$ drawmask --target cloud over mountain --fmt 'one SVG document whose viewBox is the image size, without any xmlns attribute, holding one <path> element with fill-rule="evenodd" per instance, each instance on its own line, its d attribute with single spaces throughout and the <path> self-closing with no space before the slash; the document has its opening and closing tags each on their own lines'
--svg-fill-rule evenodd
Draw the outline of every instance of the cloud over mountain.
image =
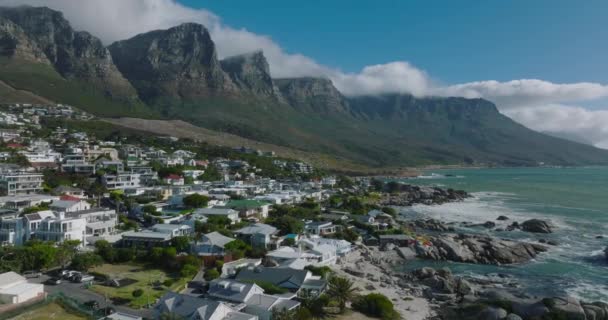
<svg viewBox="0 0 608 320">
<path fill-rule="evenodd" d="M 221 58 L 262 49 L 269 62 L 272 76 L 276 78 L 311 76 L 329 77 L 344 95 L 362 95 L 398 92 L 422 96 L 432 95 L 445 96 L 481 97 L 495 102 L 502 112 L 534 129 L 544 131 L 550 122 L 555 125 L 555 129 L 564 129 L 564 116 L 578 119 L 576 125 L 568 128 L 586 136 L 597 145 L 608 147 L 608 133 L 598 123 L 599 119 L 605 119 L 605 111 L 593 111 L 578 107 L 570 107 L 565 104 L 608 97 L 608 86 L 595 83 L 558 84 L 536 79 L 526 79 L 501 82 L 491 80 L 449 85 L 440 85 L 434 82 L 426 72 L 405 61 L 398 61 L 367 66 L 358 72 L 343 72 L 337 69 L 319 64 L 313 59 L 302 54 L 287 52 L 268 36 L 226 25 L 218 16 L 208 10 L 186 7 L 173 0 L 79 0 L 0 0 L 0 5 L 19 5 L 46 6 L 61 11 L 76 29 L 88 31 L 102 39 L 106 44 L 131 37 L 140 33 L 156 29 L 165 29 L 186 22 L 195 22 L 203 24 L 209 29 Z"/>
</svg>

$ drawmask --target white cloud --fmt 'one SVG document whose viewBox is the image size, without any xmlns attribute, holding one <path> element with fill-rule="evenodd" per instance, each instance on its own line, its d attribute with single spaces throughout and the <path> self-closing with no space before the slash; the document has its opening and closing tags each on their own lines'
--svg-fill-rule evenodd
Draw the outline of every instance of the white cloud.
<svg viewBox="0 0 608 320">
<path fill-rule="evenodd" d="M 434 89 L 433 91 L 442 96 L 461 96 L 471 98 L 476 98 L 480 97 L 488 99 L 494 102 L 503 109 L 521 107 L 525 107 L 550 103 L 579 101 L 596 99 L 608 96 L 608 86 L 595 83 L 587 83 L 587 82 L 567 84 L 557 84 L 546 81 L 535 79 L 523 79 L 505 82 L 491 81 L 482 81 L 453 85 L 441 88 Z"/>
<path fill-rule="evenodd" d="M 599 147 L 608 149 L 608 110 L 589 110 L 581 107 L 556 104 L 552 104 L 534 107 L 530 107 L 516 108 L 503 111 L 506 115 L 523 124 L 538 131 L 550 132 L 557 133 L 557 132 L 575 137 L 581 137 Z"/>
<path fill-rule="evenodd" d="M 427 73 L 404 61 L 399 61 L 368 66 L 355 73 L 346 73 L 331 67 L 325 66 L 302 54 L 288 53 L 268 36 L 256 34 L 245 29 L 238 29 L 224 24 L 220 17 L 207 10 L 190 8 L 170 0 L 0 0 L 0 5 L 21 5 L 46 6 L 61 11 L 76 29 L 89 31 L 103 40 L 106 44 L 131 37 L 137 34 L 156 29 L 165 29 L 186 22 L 196 22 L 205 25 L 210 31 L 221 58 L 262 49 L 269 62 L 273 77 L 320 76 L 330 78 L 341 92 L 346 95 L 378 94 L 391 92 L 410 93 L 419 96 L 460 96 L 472 98 L 481 97 L 494 101 L 502 112 L 534 129 L 542 131 L 568 131 L 583 134 L 597 145 L 608 147 L 608 134 L 600 123 L 608 123 L 607 111 L 594 111 L 563 105 L 577 102 L 608 97 L 608 86 L 595 83 L 558 84 L 536 79 L 527 79 L 502 82 L 490 80 L 443 86 L 435 85 Z"/>
</svg>

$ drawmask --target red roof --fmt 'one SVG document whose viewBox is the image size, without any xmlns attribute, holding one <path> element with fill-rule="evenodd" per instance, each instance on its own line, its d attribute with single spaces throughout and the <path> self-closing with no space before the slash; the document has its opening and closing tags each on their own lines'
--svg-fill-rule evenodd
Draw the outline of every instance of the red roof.
<svg viewBox="0 0 608 320">
<path fill-rule="evenodd" d="M 166 179 L 173 180 L 178 180 L 182 179 L 182 177 L 178 175 L 174 174 L 171 174 L 167 176 Z"/>
<path fill-rule="evenodd" d="M 7 147 L 12 148 L 23 148 L 23 145 L 15 143 L 10 143 L 12 144 L 7 144 Z"/>
<path fill-rule="evenodd" d="M 80 201 L 81 199 L 77 197 L 68 195 L 62 195 L 60 198 L 60 200 L 69 201 Z"/>
</svg>

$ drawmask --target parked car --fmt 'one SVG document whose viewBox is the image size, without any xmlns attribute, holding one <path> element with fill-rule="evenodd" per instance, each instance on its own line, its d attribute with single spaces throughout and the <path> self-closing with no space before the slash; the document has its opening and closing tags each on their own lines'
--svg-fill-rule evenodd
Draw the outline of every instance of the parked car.
<svg viewBox="0 0 608 320">
<path fill-rule="evenodd" d="M 70 279 L 75 273 L 79 273 L 77 271 L 71 270 L 62 270 L 61 273 L 60 272 L 62 278 L 68 280 L 66 279 Z"/>
<path fill-rule="evenodd" d="M 25 271 L 23 274 L 24 277 L 27 278 L 38 278 L 42 275 L 41 272 L 35 271 Z"/>
<path fill-rule="evenodd" d="M 71 281 L 75 282 L 79 281 L 77 280 L 82 274 L 83 273 L 76 271 L 72 271 L 74 272 L 70 273 L 67 279 Z"/>
<path fill-rule="evenodd" d="M 79 274 L 79 275 L 74 277 L 72 281 L 77 282 L 84 283 L 93 282 L 95 278 L 94 276 L 85 274 Z"/>
<path fill-rule="evenodd" d="M 61 278 L 50 278 L 45 282 L 48 284 L 52 285 L 56 285 L 61 284 L 62 281 Z"/>
</svg>

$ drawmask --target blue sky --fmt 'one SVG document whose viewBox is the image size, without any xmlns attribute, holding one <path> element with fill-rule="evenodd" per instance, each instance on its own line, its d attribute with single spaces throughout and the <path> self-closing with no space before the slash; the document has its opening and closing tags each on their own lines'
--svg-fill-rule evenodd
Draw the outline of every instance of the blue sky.
<svg viewBox="0 0 608 320">
<path fill-rule="evenodd" d="M 305 54 L 324 64 L 346 71 L 356 72 L 366 65 L 401 60 L 406 60 L 426 71 L 439 81 L 450 83 L 466 82 L 489 78 L 501 81 L 524 78 L 537 78 L 555 82 L 577 82 L 581 81 L 608 82 L 608 64 L 604 62 L 608 54 L 606 31 L 608 24 L 608 1 L 579 1 L 554 0 L 550 1 L 352 1 L 291 1 L 269 0 L 262 1 L 180 0 L 184 5 L 208 9 L 220 16 L 224 23 L 235 28 L 244 28 L 255 33 L 269 35 L 287 51 Z"/>
</svg>

